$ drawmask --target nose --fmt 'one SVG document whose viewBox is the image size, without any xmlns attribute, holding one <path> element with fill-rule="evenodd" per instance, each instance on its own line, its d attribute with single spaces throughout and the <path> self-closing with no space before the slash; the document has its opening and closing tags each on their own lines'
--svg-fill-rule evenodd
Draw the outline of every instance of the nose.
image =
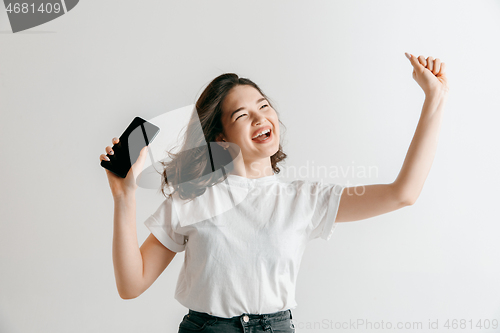
<svg viewBox="0 0 500 333">
<path fill-rule="evenodd" d="M 266 119 L 261 113 L 256 113 L 254 117 L 254 124 L 257 125 L 262 124 L 268 121 Z"/>
</svg>

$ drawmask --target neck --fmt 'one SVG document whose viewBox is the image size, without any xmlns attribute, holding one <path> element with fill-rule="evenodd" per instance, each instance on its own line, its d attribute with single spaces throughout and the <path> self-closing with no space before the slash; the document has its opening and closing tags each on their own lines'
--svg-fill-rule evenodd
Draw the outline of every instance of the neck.
<svg viewBox="0 0 500 333">
<path fill-rule="evenodd" d="M 270 157 L 259 160 L 249 161 L 242 161 L 241 163 L 237 163 L 236 159 L 234 162 L 235 167 L 231 174 L 233 174 L 251 179 L 261 178 L 263 177 L 275 175 L 273 171 Z"/>
</svg>

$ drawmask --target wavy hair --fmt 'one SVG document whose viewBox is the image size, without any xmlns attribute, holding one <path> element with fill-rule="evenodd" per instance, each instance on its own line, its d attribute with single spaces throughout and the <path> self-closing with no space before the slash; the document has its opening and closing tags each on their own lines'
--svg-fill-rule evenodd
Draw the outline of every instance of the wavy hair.
<svg viewBox="0 0 500 333">
<path fill-rule="evenodd" d="M 204 90 L 196 102 L 195 109 L 188 123 L 181 149 L 178 153 L 172 153 L 174 148 L 167 152 L 172 161 L 166 162 L 160 161 L 163 167 L 161 192 L 169 199 L 177 191 L 181 199 L 192 199 L 203 194 L 208 186 L 212 186 L 225 180 L 227 176 L 224 172 L 224 168 L 233 161 L 231 154 L 215 143 L 217 136 L 224 132 L 221 118 L 223 113 L 222 106 L 224 100 L 232 88 L 241 85 L 248 85 L 258 90 L 262 96 L 266 98 L 273 109 L 277 112 L 270 100 L 254 82 L 247 78 L 242 78 L 233 73 L 225 73 L 212 80 Z M 281 171 L 277 164 L 284 160 L 287 156 L 283 151 L 280 143 L 279 150 L 270 157 L 273 171 L 276 175 Z M 172 187 L 173 191 L 166 195 L 165 189 Z M 215 171 L 221 169 L 223 175 Z"/>
</svg>

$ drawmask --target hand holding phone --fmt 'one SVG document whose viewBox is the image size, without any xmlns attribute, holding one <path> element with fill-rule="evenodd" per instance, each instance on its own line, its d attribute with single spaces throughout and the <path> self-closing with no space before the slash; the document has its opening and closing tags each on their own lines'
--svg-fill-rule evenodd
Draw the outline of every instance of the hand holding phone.
<svg viewBox="0 0 500 333">
<path fill-rule="evenodd" d="M 139 157 L 136 162 L 132 165 L 130 170 L 125 178 L 118 176 L 110 170 L 106 169 L 105 168 L 112 193 L 113 197 L 118 197 L 133 194 L 138 187 L 137 184 L 137 178 L 142 169 L 147 155 L 147 151 L 148 147 L 146 145 L 143 149 L 139 155 Z M 110 161 L 106 154 L 102 154 L 100 157 L 101 162 L 106 161 Z M 107 154 L 113 156 L 114 152 L 110 146 L 106 147 Z M 112 142 L 115 144 L 119 144 L 119 138 L 114 138 Z"/>
<path fill-rule="evenodd" d="M 113 147 L 106 147 L 107 155 L 102 154 L 100 157 L 102 167 L 106 169 L 113 196 L 117 196 L 129 194 L 135 191 L 138 187 L 136 181 L 138 176 L 142 170 L 146 157 L 148 149 L 148 145 L 155 139 L 160 130 L 157 126 L 137 116 L 120 137 L 112 139 Z"/>
</svg>

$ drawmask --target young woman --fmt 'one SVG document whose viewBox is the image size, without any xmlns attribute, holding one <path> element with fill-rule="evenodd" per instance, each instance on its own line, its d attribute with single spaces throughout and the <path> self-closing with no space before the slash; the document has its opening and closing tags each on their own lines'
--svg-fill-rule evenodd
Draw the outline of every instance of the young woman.
<svg viewBox="0 0 500 333">
<path fill-rule="evenodd" d="M 438 59 L 411 56 L 407 54 L 413 67 L 413 77 L 426 94 L 418 126 L 399 175 L 393 183 L 350 187 L 299 180 L 288 182 L 280 181 L 276 175 L 280 170 L 277 164 L 287 158 L 280 144 L 280 120 L 269 99 L 256 84 L 235 74 L 224 74 L 214 79 L 205 89 L 196 104 L 196 109 L 187 128 L 183 149 L 164 165 L 162 187 L 171 189 L 167 198 L 145 222 L 151 233 L 140 248 L 137 241 L 135 211 L 136 177 L 141 172 L 146 156 L 146 146 L 124 180 L 106 170 L 114 201 L 113 261 L 118 292 L 123 299 L 136 298 L 149 288 L 170 263 L 177 252 L 186 251 L 183 266 L 176 287 L 175 298 L 189 309 L 179 326 L 179 332 L 295 332 L 291 310 L 295 305 L 295 283 L 303 252 L 308 241 L 317 238 L 329 239 L 337 222 L 357 221 L 390 212 L 412 204 L 417 200 L 433 161 L 443 110 L 449 91 L 444 64 Z M 114 154 L 109 145 L 105 153 Z M 99 160 L 108 159 L 103 153 Z"/>
</svg>

